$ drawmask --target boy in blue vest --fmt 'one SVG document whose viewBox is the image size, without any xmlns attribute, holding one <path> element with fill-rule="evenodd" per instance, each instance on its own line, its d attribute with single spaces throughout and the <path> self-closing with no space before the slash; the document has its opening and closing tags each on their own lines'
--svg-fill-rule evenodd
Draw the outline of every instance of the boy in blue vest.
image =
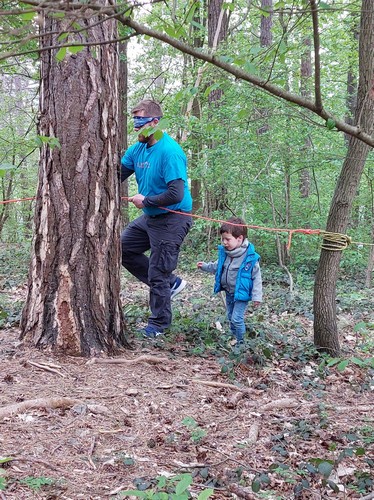
<svg viewBox="0 0 374 500">
<path fill-rule="evenodd" d="M 253 245 L 247 240 L 247 227 L 241 218 L 232 217 L 220 226 L 220 231 L 222 244 L 218 248 L 218 260 L 214 262 L 198 262 L 197 267 L 203 271 L 215 274 L 215 281 L 214 292 L 226 291 L 226 309 L 232 335 L 236 338 L 237 344 L 243 344 L 245 331 L 244 315 L 250 300 L 254 307 L 258 307 L 262 301 L 262 280 L 259 262 L 260 256 L 256 253 Z"/>
</svg>

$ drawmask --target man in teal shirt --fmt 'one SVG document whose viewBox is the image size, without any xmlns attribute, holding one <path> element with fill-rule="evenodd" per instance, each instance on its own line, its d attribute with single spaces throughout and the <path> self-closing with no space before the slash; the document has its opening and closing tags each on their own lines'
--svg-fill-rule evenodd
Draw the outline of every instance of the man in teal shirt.
<svg viewBox="0 0 374 500">
<path fill-rule="evenodd" d="M 187 159 L 182 147 L 164 131 L 161 138 L 156 139 L 154 134 L 148 135 L 140 132 L 137 143 L 130 147 L 123 156 L 121 162 L 122 167 L 121 176 L 122 181 L 135 172 L 139 193 L 129 199 L 137 208 L 143 210 L 143 214 L 128 225 L 121 235 L 122 255 L 122 264 L 132 274 L 150 287 L 150 303 L 151 315 L 146 326 L 141 332 L 147 337 L 154 337 L 164 334 L 172 321 L 171 299 L 185 287 L 186 282 L 172 273 L 177 266 L 180 247 L 192 224 L 192 218 L 189 214 L 192 209 L 192 200 L 188 186 L 187 171 Z M 158 124 L 163 115 L 160 105 L 152 100 L 142 100 L 132 110 L 135 132 Z M 149 249 L 150 256 L 143 255 Z M 172 211 L 162 209 L 166 208 Z"/>
</svg>

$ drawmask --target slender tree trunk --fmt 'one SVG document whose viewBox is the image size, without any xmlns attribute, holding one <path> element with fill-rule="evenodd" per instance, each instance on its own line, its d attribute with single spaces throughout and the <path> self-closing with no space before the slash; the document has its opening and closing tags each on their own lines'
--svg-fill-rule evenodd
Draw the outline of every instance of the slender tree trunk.
<svg viewBox="0 0 374 500">
<path fill-rule="evenodd" d="M 334 356 L 339 354 L 340 348 L 336 317 L 336 286 L 341 255 L 341 251 L 322 250 L 316 276 L 314 294 L 314 340 L 316 347 Z M 373 134 L 374 122 L 374 59 L 373 55 L 374 45 L 374 5 L 372 0 L 362 0 L 359 52 L 359 81 L 357 103 L 355 114 L 355 123 L 369 134 Z M 349 142 L 348 151 L 336 187 L 327 222 L 327 231 L 332 232 L 345 233 L 348 223 L 353 200 L 357 191 L 367 156 L 372 148 L 352 136 Z"/>
<path fill-rule="evenodd" d="M 41 58 L 40 135 L 58 138 L 61 146 L 52 148 L 48 143 L 42 147 L 35 214 L 35 232 L 28 284 L 28 294 L 21 321 L 21 339 L 37 347 L 50 347 L 53 351 L 70 355 L 87 356 L 101 352 L 111 353 L 125 344 L 123 316 L 120 301 L 120 234 L 118 166 L 118 54 L 116 44 L 106 44 L 92 49 L 88 47 L 74 55 L 67 55 L 60 63 L 56 58 L 56 50 L 42 52 Z M 116 38 L 116 26 L 113 20 L 89 28 L 98 18 L 86 19 L 78 22 L 87 29 L 75 38 L 99 42 Z M 45 18 L 43 46 L 57 45 L 57 36 L 70 21 L 49 17 Z"/>
<path fill-rule="evenodd" d="M 304 39 L 303 44 L 305 48 L 301 58 L 300 88 L 302 96 L 310 98 L 311 97 L 310 84 L 312 73 L 311 48 L 311 41 L 309 37 Z M 310 196 L 311 178 L 310 171 L 308 168 L 304 168 L 300 171 L 299 186 L 300 194 L 302 198 L 306 198 Z M 311 147 L 311 141 L 308 134 L 305 139 L 303 149 L 306 153 L 305 157 L 308 155 L 308 151 Z"/>
<path fill-rule="evenodd" d="M 260 40 L 260 45 L 263 47 L 269 47 L 272 43 L 272 33 L 273 11 L 273 0 L 261 0 L 261 8 L 269 13 L 269 16 L 261 16 Z"/>
<path fill-rule="evenodd" d="M 208 6 L 208 46 L 215 51 L 220 44 L 226 40 L 227 36 L 229 19 L 225 10 L 224 0 L 210 0 Z M 205 207 L 210 215 L 213 210 L 223 211 L 226 207 L 227 193 L 227 187 L 218 181 L 213 193 L 206 193 Z M 223 90 L 218 88 L 211 91 L 208 96 L 209 108 L 209 114 L 212 115 L 218 110 L 222 104 L 223 94 Z M 208 145 L 209 149 L 214 150 L 216 147 L 215 141 L 211 140 Z"/>
</svg>

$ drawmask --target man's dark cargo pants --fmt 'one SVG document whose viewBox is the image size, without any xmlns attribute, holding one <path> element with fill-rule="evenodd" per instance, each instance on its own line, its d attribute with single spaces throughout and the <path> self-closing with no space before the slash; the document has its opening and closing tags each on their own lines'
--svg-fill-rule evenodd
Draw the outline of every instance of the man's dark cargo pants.
<svg viewBox="0 0 374 500">
<path fill-rule="evenodd" d="M 177 266 L 180 247 L 192 224 L 192 217 L 179 213 L 168 212 L 154 217 L 143 215 L 133 221 L 126 227 L 121 236 L 122 254 L 122 265 L 133 275 L 150 287 L 150 303 L 151 315 L 147 324 L 163 330 L 170 326 L 172 318 L 170 293 L 170 289 L 177 277 L 173 273 Z M 150 257 L 143 254 L 150 249 Z"/>
</svg>

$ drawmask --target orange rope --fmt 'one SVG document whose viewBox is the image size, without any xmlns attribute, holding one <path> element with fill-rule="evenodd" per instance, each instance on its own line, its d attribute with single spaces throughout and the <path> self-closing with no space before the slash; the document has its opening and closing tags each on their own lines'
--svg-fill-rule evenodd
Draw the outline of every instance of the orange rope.
<svg viewBox="0 0 374 500">
<path fill-rule="evenodd" d="M 299 233 L 309 235 L 322 235 L 324 239 L 328 239 L 329 234 L 337 236 L 335 233 L 331 233 L 318 229 L 304 229 L 300 228 L 296 229 L 274 228 L 255 225 L 229 223 L 235 226 L 246 227 L 250 229 L 254 229 L 266 231 L 288 233 L 287 249 L 289 250 L 291 246 L 292 238 L 295 233 Z M 196 218 L 212 222 L 216 222 L 222 224 L 228 222 L 225 220 L 212 218 L 204 216 L 174 210 L 163 207 L 157 207 L 166 211 Z M 341 250 L 347 247 L 349 243 L 353 243 L 363 245 L 368 245 L 372 246 L 374 244 L 358 242 L 352 242 L 348 236 L 344 235 L 338 235 L 348 241 L 343 248 L 341 245 L 337 245 L 334 243 L 335 247 L 325 247 L 326 249 Z M 30 201 L 35 200 L 36 197 L 28 197 L 30 198 L 14 199 L 0 201 L 0 205 L 25 201 Z M 129 197 L 122 197 L 121 199 L 129 200 Z"/>
<path fill-rule="evenodd" d="M 30 197 L 28 198 L 16 199 L 8 200 L 4 200 L 0 201 L 0 205 L 5 204 L 18 202 L 34 200 L 36 198 L 34 197 Z"/>
</svg>

